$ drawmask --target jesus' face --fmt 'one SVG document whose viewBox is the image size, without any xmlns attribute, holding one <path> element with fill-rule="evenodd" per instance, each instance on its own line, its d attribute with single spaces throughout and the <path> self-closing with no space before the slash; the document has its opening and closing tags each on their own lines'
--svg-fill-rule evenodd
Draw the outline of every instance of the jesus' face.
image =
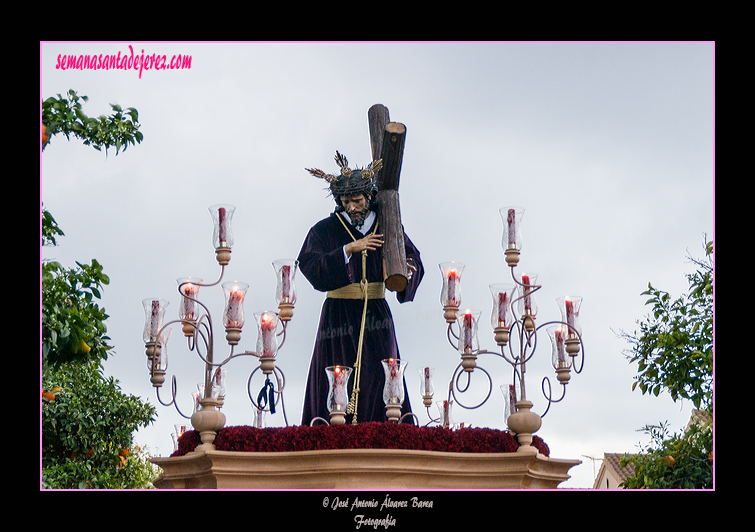
<svg viewBox="0 0 755 532">
<path fill-rule="evenodd" d="M 361 226 L 369 212 L 368 203 L 368 198 L 365 194 L 356 194 L 340 196 L 341 203 L 344 209 L 356 226 Z"/>
</svg>

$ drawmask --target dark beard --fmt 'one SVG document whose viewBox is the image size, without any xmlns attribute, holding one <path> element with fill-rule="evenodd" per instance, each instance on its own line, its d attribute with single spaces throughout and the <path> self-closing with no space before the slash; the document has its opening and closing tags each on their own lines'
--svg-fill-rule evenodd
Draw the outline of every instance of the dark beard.
<svg viewBox="0 0 755 532">
<path fill-rule="evenodd" d="M 352 225 L 358 229 L 362 229 L 361 228 L 366 220 L 366 218 L 369 213 L 369 208 L 366 208 L 361 211 L 354 213 L 355 214 L 347 213 L 351 221 Z"/>
</svg>

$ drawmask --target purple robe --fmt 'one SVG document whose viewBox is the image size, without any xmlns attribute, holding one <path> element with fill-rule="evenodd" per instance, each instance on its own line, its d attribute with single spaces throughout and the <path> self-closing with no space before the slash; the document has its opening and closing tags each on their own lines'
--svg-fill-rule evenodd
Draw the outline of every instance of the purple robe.
<svg viewBox="0 0 755 532">
<path fill-rule="evenodd" d="M 302 417 L 302 425 L 308 425 L 317 416 L 329 421 L 329 414 L 326 404 L 329 387 L 325 367 L 338 365 L 355 367 L 364 301 L 360 299 L 346 299 L 326 298 L 323 304 L 309 372 Z M 300 270 L 316 290 L 327 292 L 362 280 L 362 261 L 360 253 L 352 255 L 349 262 L 345 262 L 343 246 L 354 241 L 334 213 L 319 222 L 309 231 L 298 257 Z M 383 399 L 384 373 L 381 359 L 400 358 L 390 309 L 385 299 L 370 299 L 368 303 L 362 351 L 362 364 L 356 422 L 387 421 Z M 404 234 L 406 255 L 417 269 L 409 280 L 405 290 L 395 294 L 400 303 L 412 300 L 423 276 L 423 269 L 419 252 L 408 237 Z M 381 250 L 367 251 L 367 282 L 383 282 L 384 278 Z M 341 217 L 356 240 L 365 236 Z M 402 415 L 411 412 L 405 381 L 405 400 L 402 406 Z M 350 398 L 356 375 L 354 370 L 349 380 L 348 390 Z M 346 422 L 352 423 L 352 415 L 347 415 Z M 386 290 L 386 298 L 392 293 Z"/>
</svg>

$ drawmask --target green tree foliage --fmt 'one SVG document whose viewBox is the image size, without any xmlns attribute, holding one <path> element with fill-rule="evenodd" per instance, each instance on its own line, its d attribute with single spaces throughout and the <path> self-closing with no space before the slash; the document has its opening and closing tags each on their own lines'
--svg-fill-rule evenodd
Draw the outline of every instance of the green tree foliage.
<svg viewBox="0 0 755 532">
<path fill-rule="evenodd" d="M 688 431 L 668 437 L 667 425 L 648 426 L 644 429 L 651 437 L 652 443 L 639 454 L 625 457 L 623 464 L 634 462 L 635 476 L 624 483 L 627 488 L 712 488 L 713 432 L 713 241 L 705 243 L 706 258 L 702 260 L 691 259 L 698 269 L 687 276 L 690 292 L 674 299 L 666 292 L 656 289 L 650 283 L 643 295 L 651 296 L 645 304 L 652 306 L 652 312 L 640 323 L 639 333 L 621 335 L 632 345 L 626 356 L 631 363 L 637 363 L 638 373 L 632 388 L 657 396 L 662 391 L 667 391 L 674 401 L 682 399 L 690 400 L 701 413 L 704 421 L 691 424 Z"/>
<path fill-rule="evenodd" d="M 707 408 L 712 401 L 713 377 L 713 291 L 712 266 L 713 243 L 706 243 L 706 260 L 691 260 L 698 266 L 698 270 L 692 274 L 687 275 L 690 292 L 672 300 L 670 294 L 648 285 L 648 290 L 641 294 L 650 296 L 646 303 L 653 306 L 652 313 L 639 323 L 640 331 L 631 336 L 623 332 L 623 337 L 631 343 L 632 347 L 628 354 L 630 363 L 638 363 L 638 375 L 633 385 L 633 390 L 639 387 L 643 394 L 651 393 L 657 396 L 663 389 L 669 392 L 673 400 L 688 399 L 698 408 Z"/>
<path fill-rule="evenodd" d="M 101 299 L 101 289 L 110 282 L 98 261 L 94 260 L 89 264 L 77 263 L 77 268 L 69 269 L 54 261 L 45 261 L 42 265 L 42 357 L 43 369 L 50 365 L 69 362 L 88 363 L 106 360 L 111 349 L 105 321 L 108 316 L 95 300 Z M 43 211 L 43 246 L 55 243 L 54 235 L 64 235 L 49 212 Z"/>
<path fill-rule="evenodd" d="M 57 134 L 62 132 L 69 140 L 71 135 L 81 139 L 85 145 L 90 145 L 99 151 L 104 147 L 106 151 L 110 147 L 115 147 L 116 156 L 120 150 L 125 151 L 129 145 L 142 142 L 143 134 L 139 131 L 138 114 L 137 110 L 131 107 L 125 110 L 119 105 L 110 103 L 113 113 L 109 116 L 102 115 L 96 118 L 88 117 L 82 110 L 81 101 L 88 102 L 88 96 L 80 96 L 73 90 L 69 90 L 65 96 L 49 97 L 42 102 L 42 122 L 50 139 Z M 50 141 L 43 145 L 44 149 Z"/>
<path fill-rule="evenodd" d="M 634 476 L 626 479 L 621 486 L 627 489 L 711 489 L 713 485 L 713 437 L 712 418 L 691 425 L 685 433 L 669 436 L 666 424 L 645 427 L 645 431 L 651 436 L 653 442 L 637 455 L 625 455 L 621 462 L 622 468 L 632 461 L 634 465 Z"/>
<path fill-rule="evenodd" d="M 116 380 L 101 376 L 98 363 L 72 363 L 68 362 L 44 372 L 42 404 L 42 479 L 44 488 L 78 489 L 93 488 L 141 488 L 150 486 L 157 473 L 143 450 L 133 446 L 132 434 L 140 427 L 154 420 L 155 408 L 136 397 L 122 393 Z"/>
<path fill-rule="evenodd" d="M 55 261 L 42 262 L 41 304 L 42 354 L 42 481 L 45 488 L 148 488 L 158 473 L 145 450 L 133 445 L 133 432 L 155 420 L 156 408 L 136 397 L 122 393 L 116 380 L 102 376 L 102 364 L 112 349 L 105 322 L 108 316 L 98 303 L 109 279 L 98 262 L 94 259 L 88 264 L 77 262 L 75 268 L 67 268 Z M 67 97 L 49 98 L 43 102 L 43 123 L 49 136 L 59 133 L 77 136 L 96 149 L 115 147 L 117 152 L 142 139 L 135 109 L 122 110 L 113 104 L 114 116 L 90 119 L 81 112 L 81 100 L 74 91 L 69 91 Z M 56 246 L 58 237 L 65 236 L 51 214 L 43 209 L 41 237 L 43 246 Z"/>
<path fill-rule="evenodd" d="M 56 262 L 43 262 L 42 267 L 42 356 L 43 361 L 42 396 L 42 479 L 44 488 L 132 488 L 149 487 L 157 474 L 145 451 L 133 446 L 132 435 L 138 428 L 154 421 L 155 408 L 133 396 L 123 394 L 114 378 L 106 379 L 101 374 L 101 365 L 112 348 L 105 333 L 107 315 L 97 302 L 101 296 L 100 289 L 110 281 L 95 260 L 91 265 L 77 263 L 78 268 L 68 269 Z M 46 210 L 43 214 L 42 243 L 48 245 L 54 244 L 57 236 L 64 236 L 52 217 Z"/>
</svg>

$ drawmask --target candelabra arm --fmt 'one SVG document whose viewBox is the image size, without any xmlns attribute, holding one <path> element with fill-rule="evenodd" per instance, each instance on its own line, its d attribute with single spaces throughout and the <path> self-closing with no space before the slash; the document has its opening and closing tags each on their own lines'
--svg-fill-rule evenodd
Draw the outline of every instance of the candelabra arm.
<svg viewBox="0 0 755 532">
<path fill-rule="evenodd" d="M 524 363 L 529 362 L 534 355 L 537 347 L 538 338 L 537 331 L 542 325 L 528 331 L 524 326 L 521 328 L 523 337 L 521 341 L 521 359 Z"/>
<path fill-rule="evenodd" d="M 209 313 L 201 316 L 199 320 L 193 324 L 195 327 L 195 332 L 192 337 L 194 340 L 194 346 L 190 342 L 189 350 L 193 352 L 196 348 L 197 356 L 209 367 L 216 368 L 224 365 L 232 359 L 241 356 L 248 355 L 259 356 L 254 352 L 246 351 L 243 353 L 234 353 L 234 347 L 231 346 L 229 356 L 221 362 L 217 363 L 213 361 L 213 338 L 211 318 Z M 196 337 L 201 337 L 203 341 L 208 354 L 207 356 L 203 356 L 197 346 Z M 186 320 L 175 320 L 174 322 L 186 323 Z M 202 332 L 201 327 L 205 329 L 207 336 Z M 206 317 L 207 323 L 203 323 Z"/>
<path fill-rule="evenodd" d="M 486 370 L 480 366 L 476 366 L 475 370 L 480 370 L 487 376 L 489 384 L 489 389 L 485 398 L 475 406 L 467 406 L 460 402 L 454 389 L 454 381 L 456 384 L 456 388 L 460 394 L 466 392 L 469 388 L 471 377 L 471 372 L 461 371 L 463 368 L 462 364 L 459 364 L 454 372 L 451 382 L 449 384 L 449 401 L 452 396 L 456 404 L 463 408 L 469 410 L 478 408 L 484 404 L 490 397 L 492 390 L 492 378 Z M 466 386 L 462 389 L 459 385 L 459 380 L 465 372 L 467 375 L 467 381 Z"/>
<path fill-rule="evenodd" d="M 156 388 L 156 395 L 159 403 L 166 407 L 173 405 L 176 410 L 180 416 L 186 419 L 190 419 L 191 417 L 184 414 L 181 411 L 176 400 L 177 394 L 177 384 L 175 375 L 173 375 L 171 379 L 171 392 L 172 398 L 170 402 L 166 403 L 161 399 L 160 394 L 160 387 Z"/>
<path fill-rule="evenodd" d="M 498 356 L 505 359 L 505 357 L 500 352 L 496 351 L 490 351 L 486 349 L 480 349 L 476 351 L 477 356 L 478 355 L 489 354 L 493 355 Z"/>
<path fill-rule="evenodd" d="M 471 372 L 455 372 L 455 388 L 461 393 L 466 392 L 469 388 L 471 380 Z M 467 381 L 465 386 L 463 388 L 460 384 L 460 379 L 465 373 L 467 377 Z M 461 365 L 456 368 L 458 369 Z M 453 390 L 453 386 L 451 389 Z"/>
<path fill-rule="evenodd" d="M 220 264 L 220 269 L 221 267 L 219 278 L 213 283 L 190 283 L 202 287 L 212 287 L 218 285 L 222 280 L 224 275 L 225 265 Z M 186 284 L 188 283 L 184 283 L 182 284 Z"/>
<path fill-rule="evenodd" d="M 418 426 L 419 424 L 419 419 L 414 413 L 410 412 L 408 412 L 400 417 L 398 423 L 403 423 L 404 418 L 410 417 L 414 419 L 416 422 Z"/>
<path fill-rule="evenodd" d="M 424 426 L 428 426 L 432 423 L 436 423 L 434 422 L 440 423 L 442 420 L 440 416 L 437 418 L 433 418 L 433 417 L 430 412 L 430 406 L 426 406 L 427 412 L 427 414 L 430 421 Z"/>
<path fill-rule="evenodd" d="M 541 386 L 543 394 L 547 401 L 546 410 L 539 416 L 543 419 L 548 412 L 552 403 L 557 403 L 561 401 L 565 398 L 566 390 L 566 383 L 562 383 L 562 392 L 561 397 L 557 399 L 552 399 L 551 394 L 552 390 L 550 380 L 548 377 L 544 377 L 543 381 Z M 545 389 L 547 384 L 547 390 Z"/>
<path fill-rule="evenodd" d="M 285 341 L 286 337 L 287 321 L 283 321 L 282 327 L 282 331 L 276 335 L 282 337 L 279 344 L 278 343 L 278 347 L 279 351 L 282 347 Z"/>
<path fill-rule="evenodd" d="M 517 286 L 526 287 L 530 288 L 530 295 L 542 288 L 542 285 L 525 285 L 518 280 L 514 274 L 514 270 L 515 266 L 513 264 L 510 268 L 512 279 Z M 512 304 L 518 300 L 523 298 L 525 296 L 521 296 L 512 301 Z"/>
<path fill-rule="evenodd" d="M 457 347 L 457 345 L 459 337 L 453 330 L 453 322 L 450 322 L 447 329 L 447 337 L 450 344 L 455 350 Z M 456 344 L 452 339 L 452 337 L 456 339 Z"/>
</svg>

